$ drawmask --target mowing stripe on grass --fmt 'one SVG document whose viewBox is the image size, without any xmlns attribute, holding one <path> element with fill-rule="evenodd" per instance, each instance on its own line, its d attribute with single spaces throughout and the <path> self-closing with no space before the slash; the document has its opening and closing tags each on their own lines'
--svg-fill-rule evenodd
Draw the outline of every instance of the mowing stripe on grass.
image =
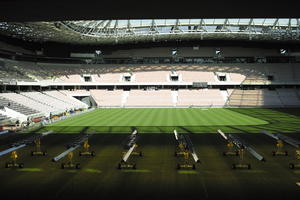
<svg viewBox="0 0 300 200">
<path fill-rule="evenodd" d="M 23 168 L 21 169 L 17 169 L 17 171 L 26 172 L 39 172 L 44 171 L 40 168 Z"/>
<path fill-rule="evenodd" d="M 193 108 L 111 108 L 107 109 L 97 109 L 91 112 L 87 113 L 51 124 L 39 130 L 39 132 L 53 130 L 57 133 L 79 133 L 82 128 L 89 126 L 90 130 L 94 130 L 98 133 L 127 133 L 131 132 L 131 127 L 136 127 L 140 133 L 164 133 L 171 133 L 177 127 L 181 133 L 193 132 L 194 133 L 216 133 L 217 129 L 220 129 L 227 133 L 260 133 L 260 130 L 269 130 L 282 133 L 297 132 L 300 130 L 300 117 L 286 113 L 271 109 L 243 108 L 211 108 L 207 109 Z"/>
<path fill-rule="evenodd" d="M 99 174 L 103 172 L 102 171 L 97 169 L 88 168 L 83 170 L 84 172 L 95 173 Z"/>
<path fill-rule="evenodd" d="M 137 109 L 133 108 L 129 109 L 123 108 L 117 108 L 113 109 L 99 109 L 76 117 L 67 119 L 50 125 L 48 126 L 199 126 L 222 125 L 252 125 L 267 124 L 267 122 L 259 119 L 229 110 L 213 108 L 205 111 L 200 109 L 190 108 L 182 109 L 184 108 L 143 108 Z"/>
<path fill-rule="evenodd" d="M 177 173 L 180 174 L 198 174 L 198 172 L 193 170 L 178 170 Z"/>
<path fill-rule="evenodd" d="M 121 170 L 122 172 L 129 173 L 150 173 L 151 171 L 152 170 L 144 169 L 125 169 Z"/>
</svg>

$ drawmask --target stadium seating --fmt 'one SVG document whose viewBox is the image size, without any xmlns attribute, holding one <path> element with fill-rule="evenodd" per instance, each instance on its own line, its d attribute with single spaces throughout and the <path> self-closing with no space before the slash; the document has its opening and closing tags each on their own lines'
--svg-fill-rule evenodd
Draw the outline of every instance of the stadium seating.
<svg viewBox="0 0 300 200">
<path fill-rule="evenodd" d="M 215 107 L 219 107 L 224 106 L 225 102 L 221 94 L 219 89 L 201 89 L 199 90 L 179 90 L 178 93 L 178 99 L 177 106 L 185 106 L 183 107 L 190 106 L 198 106 Z"/>
<path fill-rule="evenodd" d="M 93 75 L 93 78 L 95 82 L 108 83 L 119 82 L 121 79 L 122 74 L 118 73 L 104 73 L 106 74 Z"/>
<path fill-rule="evenodd" d="M 6 120 L 10 118 L 4 115 L 0 114 L 0 121 Z"/>
<path fill-rule="evenodd" d="M 193 71 L 179 71 L 176 73 L 181 74 L 182 78 L 182 81 L 187 82 L 213 82 L 215 81 L 214 74 L 213 72 L 194 71 Z"/>
<path fill-rule="evenodd" d="M 299 95 L 299 91 L 294 89 L 282 89 L 272 90 L 262 89 L 250 90 L 230 89 L 226 90 L 212 89 L 195 89 L 191 90 L 185 89 L 179 89 L 178 91 L 164 90 L 133 90 L 129 91 L 115 90 L 110 91 L 108 90 L 90 90 L 90 94 L 96 102 L 99 107 L 123 107 L 121 106 L 129 107 L 174 107 L 172 106 L 183 107 L 195 106 L 204 107 L 221 107 L 226 105 L 233 107 L 250 107 L 261 106 L 270 107 L 295 106 L 300 105 Z M 88 95 L 89 92 L 84 90 L 77 90 L 73 91 L 61 91 L 64 93 L 71 95 L 77 94 Z M 228 97 L 228 101 L 226 101 Z"/>
<path fill-rule="evenodd" d="M 293 80 L 297 80 L 295 76 L 294 75 L 293 71 L 294 67 L 291 65 L 282 66 L 274 65 L 276 66 L 265 67 L 266 75 L 273 75 L 274 79 L 274 81 L 285 82 L 291 81 Z"/>
<path fill-rule="evenodd" d="M 71 64 L 41 63 L 23 62 L 10 60 L 6 60 L 0 64 L 0 80 L 5 81 L 39 81 L 46 84 L 50 82 L 66 83 L 65 88 L 70 88 L 68 85 L 87 82 L 98 83 L 101 88 L 107 84 L 121 84 L 126 82 L 123 77 L 126 73 L 131 75 L 130 84 L 144 85 L 148 83 L 163 83 L 170 84 L 170 74 L 175 71 L 178 76 L 178 83 L 191 82 L 206 82 L 217 85 L 224 84 L 232 85 L 263 84 L 294 82 L 300 81 L 299 68 L 297 63 L 272 64 L 268 63 L 234 63 L 228 64 L 224 63 L 198 64 L 120 64 L 112 65 L 108 64 L 100 66 L 96 64 Z M 12 102 L 11 109 L 23 114 L 29 115 L 41 112 L 56 112 L 74 108 L 85 107 L 87 105 L 72 97 L 77 96 L 85 97 L 92 96 L 98 106 L 109 107 L 120 107 L 151 106 L 155 107 L 176 106 L 180 107 L 191 106 L 207 106 L 220 107 L 225 105 L 234 107 L 251 106 L 283 107 L 294 106 L 299 106 L 299 90 L 282 88 L 273 90 L 262 89 L 250 90 L 229 89 L 220 91 L 219 89 L 206 89 L 194 90 L 180 89 L 175 92 L 170 90 L 149 90 L 145 91 L 134 89 L 130 91 L 115 90 L 111 91 L 103 89 L 100 90 L 94 89 L 90 91 L 83 89 L 40 92 L 22 92 L 21 94 L 9 93 L 4 93 L 0 95 L 4 105 L 8 101 Z M 227 80 L 220 80 L 220 74 L 225 75 Z M 91 76 L 90 80 L 85 80 L 82 76 Z"/>
<path fill-rule="evenodd" d="M 147 106 L 152 107 L 156 107 L 173 106 L 172 98 L 171 94 L 171 90 L 131 90 L 128 97 L 127 101 L 126 106 L 131 107 Z"/>
<path fill-rule="evenodd" d="M 10 100 L 18 103 L 29 108 L 39 110 L 37 111 L 45 113 L 54 112 L 56 109 L 50 106 L 35 100 L 35 99 L 30 98 L 25 96 L 21 94 L 11 93 L 2 93 L 0 96 L 4 97 Z"/>
<path fill-rule="evenodd" d="M 246 76 L 241 74 L 235 73 L 228 73 L 229 75 L 230 81 L 235 82 L 241 83 L 245 80 Z"/>
<path fill-rule="evenodd" d="M 300 80 L 298 65 L 293 63 L 277 64 L 260 63 L 252 64 L 241 63 L 235 64 L 226 64 L 222 63 L 214 64 L 183 64 L 163 65 L 159 64 L 145 65 L 132 64 L 128 65 L 123 65 L 119 64 L 115 65 L 101 65 L 101 66 L 94 64 L 87 65 L 77 64 L 65 64 L 37 63 L 6 60 L 4 64 L 0 65 L 0 79 L 30 81 L 38 81 L 45 80 L 72 83 L 81 83 L 85 81 L 80 75 L 86 74 L 90 74 L 92 78 L 92 82 L 112 83 L 122 81 L 123 74 L 130 71 L 134 77 L 133 82 L 166 82 L 171 71 L 175 70 L 177 73 L 182 75 L 182 81 L 193 82 L 212 82 L 217 81 L 214 73 L 218 72 L 227 74 L 228 80 L 229 81 L 240 83 L 244 81 L 248 82 L 263 81 L 267 81 L 267 75 L 273 76 L 273 82 L 281 82 L 296 81 Z"/>
<path fill-rule="evenodd" d="M 68 109 L 68 105 L 63 103 L 63 102 L 39 92 L 25 92 L 21 94 L 29 98 L 34 99 L 34 100 L 44 104 L 50 107 L 54 108 L 55 111 L 60 110 L 66 110 Z"/>
<path fill-rule="evenodd" d="M 297 90 L 293 89 L 285 88 L 278 88 L 280 89 L 276 89 L 278 93 L 279 98 L 284 106 L 300 106 L 300 97 L 298 93 L 297 94 Z"/>
<path fill-rule="evenodd" d="M 35 114 L 40 112 L 38 111 L 33 108 L 27 107 L 21 104 L 15 102 L 13 97 L 11 98 L 8 97 L 10 94 L 0 94 L 0 106 L 7 107 L 9 107 L 8 108 L 25 115 L 30 115 Z M 5 96 L 7 97 L 9 98 L 4 98 L 6 97 Z M 14 93 L 10 93 L 12 94 Z"/>
<path fill-rule="evenodd" d="M 47 71 L 42 68 L 38 68 L 35 63 L 29 62 L 8 61 L 7 61 L 6 60 L 5 65 L 1 66 L 0 64 L 0 79 L 13 80 L 25 81 L 29 82 L 31 81 L 35 81 L 38 79 L 45 79 L 49 78 L 49 73 L 48 75 Z"/>
<path fill-rule="evenodd" d="M 66 75 L 68 76 L 63 76 L 59 77 L 59 79 L 61 82 L 70 83 L 78 83 L 83 82 L 83 78 L 79 75 Z"/>
<path fill-rule="evenodd" d="M 90 96 L 90 91 L 85 90 L 81 89 L 77 89 L 79 90 L 60 90 L 59 92 L 70 97 L 77 96 Z M 72 98 L 73 100 L 76 98 Z"/>
<path fill-rule="evenodd" d="M 56 91 L 47 92 L 43 93 L 39 92 L 23 92 L 19 94 L 15 93 L 0 93 L 0 101 L 1 105 L 6 106 L 11 109 L 28 116 L 29 115 L 40 113 L 45 113 L 43 114 L 48 115 L 52 112 L 63 112 L 70 109 L 79 108 L 86 108 L 87 105 L 72 97 L 70 97 L 62 93 Z M 10 105 L 11 106 L 7 106 L 9 101 Z"/>
<path fill-rule="evenodd" d="M 170 75 L 170 71 L 150 71 L 146 72 L 136 72 L 134 73 L 135 77 L 135 82 L 167 82 L 168 80 L 168 76 Z"/>
<path fill-rule="evenodd" d="M 119 107 L 121 106 L 121 102 L 122 98 L 123 90 L 112 90 L 114 91 L 106 90 L 92 90 L 90 91 L 91 95 L 96 102 L 98 107 Z"/>
<path fill-rule="evenodd" d="M 280 107 L 286 105 L 281 100 L 278 95 L 278 92 L 275 90 L 260 89 L 252 90 L 241 90 L 237 89 L 233 91 L 232 92 L 227 103 L 228 106 L 241 107 Z"/>
<path fill-rule="evenodd" d="M 230 96 L 234 90 L 235 89 L 227 89 L 228 96 Z"/>
<path fill-rule="evenodd" d="M 58 91 L 47 91 L 43 93 L 47 95 L 48 95 L 61 101 L 68 104 L 70 106 L 75 108 L 86 107 L 86 105 L 80 101 L 70 96 Z"/>
</svg>

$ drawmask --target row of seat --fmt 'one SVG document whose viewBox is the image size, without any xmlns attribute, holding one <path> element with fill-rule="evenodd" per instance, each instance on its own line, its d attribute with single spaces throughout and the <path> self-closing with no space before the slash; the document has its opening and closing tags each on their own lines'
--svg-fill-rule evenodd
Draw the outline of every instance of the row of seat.
<svg viewBox="0 0 300 200">
<path fill-rule="evenodd" d="M 192 90 L 182 89 L 177 91 L 165 90 L 151 90 L 147 91 L 143 90 L 132 90 L 128 91 L 116 90 L 112 91 L 106 90 L 90 90 L 90 94 L 95 100 L 98 106 L 102 107 L 117 106 L 126 106 L 130 107 L 149 106 L 181 106 L 185 107 L 194 106 L 204 106 L 221 107 L 225 106 L 242 107 L 258 107 L 262 106 L 271 107 L 279 107 L 300 106 L 300 90 L 296 89 L 283 88 L 281 89 L 272 90 L 264 89 L 249 90 L 231 89 L 226 90 L 212 89 L 204 89 Z"/>
<path fill-rule="evenodd" d="M 300 106 L 300 99 L 299 90 L 295 89 L 287 88 L 278 88 L 280 89 L 272 90 L 265 89 L 249 90 L 238 90 L 238 89 L 233 91 L 228 100 L 227 105 L 232 106 L 236 106 L 240 107 L 247 106 L 253 107 L 260 106 L 277 107 L 281 107 Z"/>
<path fill-rule="evenodd" d="M 13 99 L 11 100 L 2 96 L 0 96 L 0 106 L 6 107 L 13 110 L 25 115 L 31 115 L 37 113 L 39 112 L 33 108 L 30 108 L 23 105 L 19 103 L 16 103 Z"/>
<path fill-rule="evenodd" d="M 27 62 L 14 61 L 12 62 L 5 62 L 3 66 L 0 66 L 0 79 L 6 79 L 41 80 L 47 80 L 65 82 L 84 82 L 84 78 L 80 75 L 88 74 L 92 75 L 92 81 L 97 82 L 119 82 L 124 74 L 132 73 L 132 81 L 137 82 L 165 82 L 169 80 L 169 76 L 172 71 L 176 71 L 181 77 L 178 78 L 183 81 L 196 81 L 211 82 L 216 81 L 216 73 L 223 73 L 227 76 L 227 81 L 241 82 L 246 79 L 253 80 L 267 80 L 267 76 L 273 76 L 274 81 L 300 81 L 300 68 L 298 63 L 272 64 L 247 64 L 243 63 L 235 64 L 196 64 L 190 65 L 186 64 L 154 65 L 99 65 L 61 64 L 34 63 Z"/>
<path fill-rule="evenodd" d="M 176 106 L 186 106 L 184 107 L 193 106 L 224 106 L 225 102 L 219 89 L 209 89 L 189 90 L 185 90 L 173 91 L 165 89 L 166 90 L 129 90 L 131 91 L 115 90 L 111 91 L 107 90 L 90 90 L 90 93 L 96 102 L 98 106 L 103 107 L 117 106 L 138 107 L 144 107 L 151 106 L 155 107 Z"/>
<path fill-rule="evenodd" d="M 84 90 L 72 91 L 56 91 L 36 92 L 6 93 L 0 93 L 0 107 L 5 107 L 27 116 L 39 113 L 42 113 L 46 115 L 52 112 L 63 112 L 66 110 L 78 108 L 87 108 L 86 104 L 72 97 L 77 95 L 82 96 L 91 96 L 99 107 L 172 107 L 176 106 L 181 107 L 199 106 L 212 107 L 235 106 L 233 107 L 254 106 L 252 107 L 261 106 L 279 107 L 286 106 L 300 106 L 300 90 L 289 88 L 281 88 L 274 90 L 262 89 L 250 90 L 230 89 L 226 90 L 212 89 L 195 89 L 191 90 L 185 89 L 181 89 L 177 91 L 172 91 L 167 89 L 161 90 L 132 90 L 128 91 L 118 90 L 92 90 L 88 91 Z"/>
<path fill-rule="evenodd" d="M 87 108 L 87 105 L 72 97 L 58 91 L 51 91 L 47 92 L 22 92 L 18 94 L 16 93 L 0 93 L 0 105 L 11 109 L 17 112 L 27 116 L 33 115 L 40 114 L 47 116 L 51 113 L 63 112 L 67 110 L 81 108 Z"/>
<path fill-rule="evenodd" d="M 10 118 L 11 117 L 9 117 L 5 115 L 0 114 L 0 121 L 6 120 Z"/>
</svg>

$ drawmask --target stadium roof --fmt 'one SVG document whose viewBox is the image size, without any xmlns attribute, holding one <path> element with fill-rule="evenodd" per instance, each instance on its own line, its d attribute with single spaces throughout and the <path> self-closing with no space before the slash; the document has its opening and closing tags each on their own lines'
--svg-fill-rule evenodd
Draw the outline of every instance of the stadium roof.
<svg viewBox="0 0 300 200">
<path fill-rule="evenodd" d="M 0 22 L 0 34 L 15 38 L 22 39 L 26 41 L 43 42 L 51 41 L 56 42 L 78 44 L 95 44 L 134 43 L 150 41 L 199 40 L 212 40 L 210 39 L 231 40 L 274 41 L 286 41 L 299 43 L 300 39 L 300 18 L 237 18 L 225 18 L 223 19 L 156 19 L 112 20 L 61 21 L 45 22 Z"/>
</svg>

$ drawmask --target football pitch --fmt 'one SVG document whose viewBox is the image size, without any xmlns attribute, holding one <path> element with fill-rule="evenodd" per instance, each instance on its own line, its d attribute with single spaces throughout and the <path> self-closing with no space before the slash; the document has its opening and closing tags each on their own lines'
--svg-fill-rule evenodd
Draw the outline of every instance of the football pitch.
<svg viewBox="0 0 300 200">
<path fill-rule="evenodd" d="M 34 157 L 29 154 L 35 147 L 30 145 L 17 151 L 19 156 L 18 161 L 26 166 L 22 169 L 9 169 L 0 167 L 0 184 L 2 196 L 20 199 L 144 199 L 252 199 L 284 199 L 288 197 L 300 195 L 300 169 L 289 170 L 289 162 L 295 162 L 295 148 L 287 143 L 283 149 L 289 152 L 289 156 L 273 156 L 271 152 L 276 149 L 275 140 L 263 134 L 258 134 L 263 130 L 268 130 L 273 133 L 283 133 L 295 139 L 300 140 L 299 134 L 300 122 L 300 109 L 261 109 L 257 108 L 241 109 L 206 109 L 196 108 L 176 109 L 140 108 L 138 109 L 99 109 L 63 120 L 44 127 L 38 131 L 43 132 L 47 129 L 54 130 L 56 134 L 51 134 L 42 139 L 42 147 L 49 155 Z M 253 147 L 260 154 L 265 158 L 266 162 L 259 161 L 246 152 L 244 159 L 246 163 L 251 163 L 251 170 L 232 170 L 232 164 L 240 162 L 239 156 L 224 156 L 223 152 L 227 150 L 227 143 L 219 134 L 215 134 L 218 128 L 227 133 L 240 133 L 240 137 Z M 81 169 L 61 169 L 61 163 L 69 161 L 67 157 L 58 162 L 51 162 L 52 158 L 66 151 L 67 144 L 79 137 L 76 133 L 94 131 L 98 132 L 89 139 L 90 149 L 96 152 L 96 157 L 84 157 L 79 155 L 80 147 L 74 151 L 74 162 L 81 164 Z M 177 143 L 172 133 L 173 128 L 182 133 L 188 133 L 201 162 L 196 164 L 196 170 L 176 170 L 177 164 L 182 161 L 182 157 L 173 156 Z M 124 144 L 127 140 L 133 126 L 139 131 L 138 150 L 143 152 L 143 156 L 132 156 L 130 162 L 137 163 L 137 169 L 116 169 L 124 152 Z M 0 146 L 1 150 L 9 149 L 9 144 L 28 137 L 25 133 L 13 136 L 5 135 L 0 136 Z M 11 159 L 9 153 L 0 159 L 0 166 L 3 166 Z"/>
<path fill-rule="evenodd" d="M 262 129 L 274 132 L 297 132 L 300 127 L 300 118 L 294 114 L 298 109 L 273 109 L 251 108 L 106 108 L 104 109 L 99 109 L 60 121 L 47 126 L 40 131 L 53 130 L 57 133 L 76 133 L 85 132 L 108 133 L 129 133 L 134 127 L 141 133 L 171 133 L 175 128 L 178 132 L 185 133 L 216 133 L 217 130 L 220 129 L 228 133 L 259 133 Z"/>
</svg>

